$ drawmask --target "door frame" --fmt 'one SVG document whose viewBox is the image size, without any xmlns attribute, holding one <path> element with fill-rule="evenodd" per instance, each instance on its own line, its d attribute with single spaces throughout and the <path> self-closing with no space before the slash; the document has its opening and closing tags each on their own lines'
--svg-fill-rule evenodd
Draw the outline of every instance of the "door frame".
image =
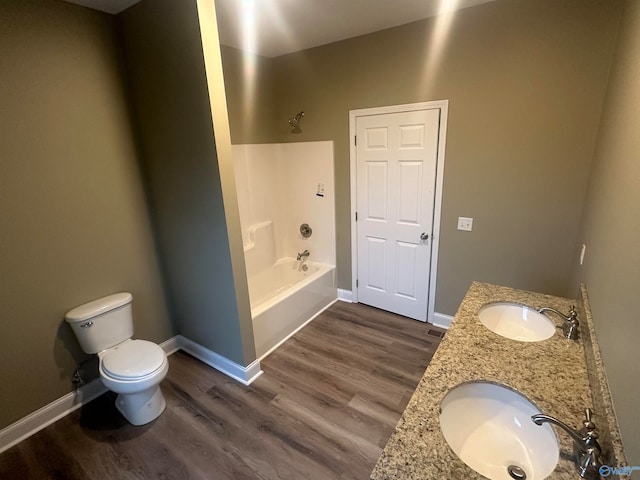
<svg viewBox="0 0 640 480">
<path fill-rule="evenodd" d="M 438 138 L 435 191 L 434 196 L 434 207 L 433 226 L 431 240 L 431 262 L 429 282 L 427 322 L 434 323 L 435 302 L 437 271 L 443 186 L 448 108 L 448 100 L 433 101 L 351 110 L 349 112 L 350 171 L 351 230 L 352 295 L 352 302 L 358 302 L 358 292 L 356 284 L 358 268 L 357 223 L 355 219 L 357 203 L 357 156 L 355 143 L 356 129 L 356 121 L 358 117 L 406 112 L 419 110 L 440 109 L 440 120 Z"/>
</svg>

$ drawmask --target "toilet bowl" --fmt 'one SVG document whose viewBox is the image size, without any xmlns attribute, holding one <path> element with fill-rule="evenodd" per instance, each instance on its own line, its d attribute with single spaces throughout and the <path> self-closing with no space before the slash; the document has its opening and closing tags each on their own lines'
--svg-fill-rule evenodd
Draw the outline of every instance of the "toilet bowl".
<svg viewBox="0 0 640 480">
<path fill-rule="evenodd" d="M 164 411 L 166 404 L 159 385 L 168 373 L 168 362 L 166 354 L 163 349 L 153 342 L 132 339 L 133 329 L 131 310 L 132 295 L 128 293 L 118 293 L 77 307 L 67 313 L 66 318 L 85 352 L 98 354 L 99 360 L 99 372 L 102 383 L 110 390 L 118 394 L 115 404 L 120 413 L 133 425 L 143 425 L 152 421 Z"/>
<path fill-rule="evenodd" d="M 97 353 L 100 359 L 99 370 L 101 381 L 110 390 L 118 394 L 115 405 L 124 417 L 133 425 L 143 425 L 157 418 L 167 406 L 160 389 L 159 385 L 168 372 L 168 362 L 165 352 L 156 344 L 143 340 L 126 340 L 125 342 L 105 351 Z"/>
</svg>

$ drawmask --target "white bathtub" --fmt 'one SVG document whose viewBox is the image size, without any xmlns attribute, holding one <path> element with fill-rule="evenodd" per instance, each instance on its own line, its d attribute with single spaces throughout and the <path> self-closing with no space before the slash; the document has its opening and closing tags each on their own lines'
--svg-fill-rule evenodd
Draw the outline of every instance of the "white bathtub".
<svg viewBox="0 0 640 480">
<path fill-rule="evenodd" d="M 257 357 L 262 359 L 337 299 L 337 292 L 334 266 L 311 262 L 305 262 L 309 269 L 304 272 L 294 258 L 284 258 L 277 261 L 271 268 L 248 277 L 249 292 Z"/>
</svg>

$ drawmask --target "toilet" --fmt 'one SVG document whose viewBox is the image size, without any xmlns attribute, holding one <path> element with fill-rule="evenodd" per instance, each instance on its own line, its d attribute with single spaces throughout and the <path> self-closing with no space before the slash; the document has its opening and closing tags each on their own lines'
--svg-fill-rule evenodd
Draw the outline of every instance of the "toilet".
<svg viewBox="0 0 640 480">
<path fill-rule="evenodd" d="M 115 406 L 132 425 L 144 425 L 157 418 L 165 409 L 166 403 L 159 386 L 168 371 L 168 362 L 166 354 L 160 346 L 149 341 L 132 339 L 133 334 L 132 305 L 132 294 L 124 292 L 115 294 L 78 306 L 67 313 L 65 319 L 70 325 L 84 352 L 99 355 L 99 371 L 101 380 L 108 389 L 118 394 Z"/>
</svg>

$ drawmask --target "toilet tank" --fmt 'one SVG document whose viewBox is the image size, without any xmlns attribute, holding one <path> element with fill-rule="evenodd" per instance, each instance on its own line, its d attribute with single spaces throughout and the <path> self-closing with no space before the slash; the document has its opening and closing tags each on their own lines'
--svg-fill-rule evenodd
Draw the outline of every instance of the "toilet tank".
<svg viewBox="0 0 640 480">
<path fill-rule="evenodd" d="M 124 292 L 107 296 L 79 306 L 69 311 L 65 316 L 66 321 L 70 324 L 73 331 L 78 340 L 83 351 L 92 354 L 100 352 L 126 340 L 133 336 L 133 328 L 131 304 L 132 294 Z"/>
</svg>

